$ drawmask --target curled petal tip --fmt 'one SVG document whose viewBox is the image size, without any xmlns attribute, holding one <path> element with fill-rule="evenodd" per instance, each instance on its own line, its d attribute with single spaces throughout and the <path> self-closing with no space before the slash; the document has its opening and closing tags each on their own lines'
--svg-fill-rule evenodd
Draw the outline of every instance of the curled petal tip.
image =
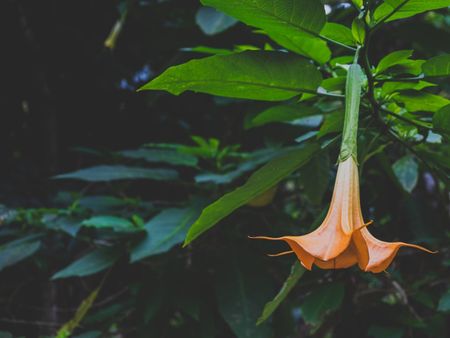
<svg viewBox="0 0 450 338">
<path fill-rule="evenodd" d="M 295 252 L 291 250 L 292 251 L 286 251 L 274 254 L 268 254 L 269 257 L 275 257 L 291 254 Z"/>
<path fill-rule="evenodd" d="M 437 251 L 433 251 L 421 246 L 413 244 L 406 243 L 402 243 L 402 245 L 409 247 L 410 247 L 421 250 L 422 251 L 432 254 L 435 254 L 439 252 Z"/>
<path fill-rule="evenodd" d="M 272 237 L 262 236 L 248 236 L 249 239 L 257 239 L 272 240 L 280 240 L 281 238 Z"/>
</svg>

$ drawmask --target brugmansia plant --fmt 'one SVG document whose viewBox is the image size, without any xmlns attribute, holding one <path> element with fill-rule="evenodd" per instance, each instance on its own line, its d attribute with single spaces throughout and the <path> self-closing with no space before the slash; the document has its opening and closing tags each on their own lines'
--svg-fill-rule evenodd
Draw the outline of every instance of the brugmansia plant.
<svg viewBox="0 0 450 338">
<path fill-rule="evenodd" d="M 375 68 L 370 61 L 371 37 L 382 25 L 394 20 L 406 18 L 430 10 L 449 6 L 450 1 L 385 1 L 375 8 L 374 1 L 352 1 L 358 13 L 350 28 L 337 23 L 327 22 L 324 7 L 319 0 L 268 1 L 264 0 L 202 0 L 203 4 L 217 9 L 261 30 L 281 47 L 255 51 L 235 51 L 196 60 L 170 68 L 154 80 L 143 86 L 142 90 L 165 90 L 177 95 L 188 90 L 235 98 L 271 101 L 289 101 L 294 111 L 297 104 L 299 114 L 272 116 L 273 121 L 297 118 L 318 100 L 345 98 L 345 110 L 336 181 L 331 205 L 323 223 L 314 231 L 303 236 L 259 237 L 254 238 L 286 241 L 292 250 L 280 254 L 295 253 L 303 266 L 310 271 L 313 264 L 324 269 L 347 268 L 357 263 L 362 270 L 378 273 L 385 270 L 393 260 L 400 247 L 405 246 L 432 252 L 417 245 L 400 242 L 383 242 L 371 235 L 363 219 L 360 205 L 357 142 L 358 121 L 361 96 L 365 114 L 378 125 L 378 131 L 399 142 L 420 158 L 433 152 L 424 146 L 415 148 L 404 136 L 404 129 L 413 128 L 438 132 L 444 137 L 448 137 L 448 131 L 441 127 L 450 120 L 448 111 L 450 100 L 430 93 L 425 90 L 436 85 L 433 80 L 450 75 L 450 54 L 440 55 L 426 61 L 410 59 L 411 51 L 396 51 L 384 57 Z M 310 140 L 300 148 L 296 165 L 292 163 L 294 156 L 275 160 L 256 172 L 244 186 L 226 195 L 206 208 L 189 230 L 185 246 L 237 208 L 252 201 L 307 161 L 325 146 L 317 146 L 317 141 Z M 333 44 L 354 54 L 332 58 L 330 48 Z M 448 184 L 448 175 L 439 168 L 433 168 L 442 180 Z M 436 114 L 432 126 L 429 116 L 413 114 L 422 111 Z M 275 173 L 271 179 L 263 180 L 270 170 Z M 358 65 L 359 53 L 363 69 Z M 421 135 L 422 140 L 428 135 Z"/>
</svg>

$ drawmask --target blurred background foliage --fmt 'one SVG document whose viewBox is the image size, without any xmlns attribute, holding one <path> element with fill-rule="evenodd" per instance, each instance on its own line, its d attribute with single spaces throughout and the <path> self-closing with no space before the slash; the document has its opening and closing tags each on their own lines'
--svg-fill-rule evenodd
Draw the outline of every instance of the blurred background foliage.
<svg viewBox="0 0 450 338">
<path fill-rule="evenodd" d="M 175 97 L 162 92 L 135 92 L 138 88 L 170 66 L 211 53 L 275 47 L 266 36 L 211 9 L 201 8 L 198 0 L 60 1 L 9 0 L 1 3 L 0 16 L 3 28 L 0 146 L 2 158 L 0 181 L 1 210 L 0 241 L 0 337 L 9 337 L 223 337 L 399 337 L 449 337 L 450 273 L 449 193 L 445 181 L 450 166 L 447 138 L 399 123 L 394 127 L 406 140 L 420 143 L 426 137 L 428 149 L 420 148 L 429 163 L 425 164 L 405 148 L 378 134 L 369 121 L 363 120 L 360 141 L 363 210 L 366 218 L 375 220 L 372 230 L 384 239 L 424 243 L 440 253 L 431 256 L 404 249 L 388 272 L 376 275 L 350 270 L 304 272 L 292 257 L 266 258 L 267 244 L 248 240 L 247 235 L 303 233 L 317 226 L 325 215 L 333 183 L 338 148 L 333 140 L 342 128 L 339 100 L 321 103 L 305 117 L 292 121 L 292 110 L 255 116 L 271 106 L 264 103 L 188 93 Z M 250 173 L 289 147 L 317 134 L 331 145 L 270 192 L 237 211 L 185 249 L 181 248 L 185 235 L 203 207 L 244 182 Z M 450 17 L 448 9 L 427 13 L 386 25 L 373 37 L 371 55 L 373 64 L 392 51 L 414 48 L 414 59 L 425 59 L 450 51 Z M 329 19 L 349 26 L 356 13 L 348 2 L 328 0 Z M 440 94 L 448 97 L 450 86 L 445 80 L 440 83 Z M 265 304 L 273 299 L 289 275 L 287 283 L 278 297 L 263 310 Z M 291 292 L 271 316 L 272 311 L 291 286 Z M 346 55 L 345 50 L 337 50 L 334 56 Z M 269 123 L 275 114 L 277 123 Z M 433 161 L 444 165 L 438 169 Z"/>
</svg>

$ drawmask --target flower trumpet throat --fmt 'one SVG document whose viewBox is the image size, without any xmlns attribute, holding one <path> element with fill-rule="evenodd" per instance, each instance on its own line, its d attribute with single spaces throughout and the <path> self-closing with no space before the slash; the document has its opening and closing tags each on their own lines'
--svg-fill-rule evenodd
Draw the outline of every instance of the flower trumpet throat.
<svg viewBox="0 0 450 338">
<path fill-rule="evenodd" d="M 327 214 L 321 225 L 311 233 L 301 236 L 286 236 L 275 238 L 262 236 L 250 237 L 254 239 L 279 240 L 286 242 L 292 250 L 270 256 L 278 256 L 291 253 L 295 254 L 305 268 L 309 270 L 315 265 L 323 269 L 336 269 L 347 268 L 357 264 L 362 270 L 376 273 L 384 271 L 391 263 L 399 249 L 403 246 L 411 247 L 431 253 L 432 252 L 420 246 L 401 242 L 383 242 L 371 235 L 366 226 L 372 222 L 365 223 L 362 216 L 360 201 L 358 169 L 355 160 L 351 156 L 339 164 L 331 203 Z"/>
</svg>

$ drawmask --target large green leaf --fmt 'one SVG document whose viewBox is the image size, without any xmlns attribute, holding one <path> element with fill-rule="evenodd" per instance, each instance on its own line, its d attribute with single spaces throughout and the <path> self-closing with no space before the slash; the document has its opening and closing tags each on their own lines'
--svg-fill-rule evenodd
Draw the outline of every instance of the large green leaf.
<svg viewBox="0 0 450 338">
<path fill-rule="evenodd" d="M 214 7 L 225 13 L 226 13 L 251 26 L 257 27 L 262 29 L 270 35 L 274 40 L 287 48 L 306 56 L 308 56 L 320 62 L 324 62 L 328 60 L 330 56 L 326 43 L 318 38 L 319 34 L 326 22 L 326 17 L 324 8 L 320 1 L 312 0 L 285 0 L 281 1 L 265 0 L 202 0 L 203 4 Z M 292 42 L 285 44 L 286 39 L 290 39 Z M 324 59 L 324 53 L 328 54 Z M 314 43 L 315 39 L 318 43 Z"/>
<path fill-rule="evenodd" d="M 150 256 L 163 253 L 168 251 L 174 246 L 183 242 L 189 227 L 193 223 L 200 213 L 201 209 L 200 204 L 198 203 L 190 207 L 182 209 L 173 208 L 165 210 L 160 213 L 145 224 L 146 233 L 146 237 L 135 246 L 131 251 L 131 262 L 135 262 Z"/>
<path fill-rule="evenodd" d="M 449 76 L 450 74 L 450 54 L 444 54 L 442 55 L 436 56 L 426 61 L 422 66 L 423 71 L 426 76 Z"/>
<path fill-rule="evenodd" d="M 200 216 L 188 231 L 185 242 L 185 246 L 235 210 L 263 193 L 300 167 L 305 164 L 318 149 L 317 144 L 310 144 L 310 145 L 291 151 L 284 155 L 273 160 L 265 165 L 253 174 L 244 185 L 225 195 L 203 210 Z"/>
<path fill-rule="evenodd" d="M 285 100 L 298 95 L 303 91 L 315 92 L 322 79 L 319 71 L 308 61 L 299 57 L 280 52 L 248 51 L 230 55 L 218 55 L 196 60 L 192 60 L 184 64 L 168 68 L 164 73 L 141 88 L 143 90 L 165 90 L 176 95 L 188 90 L 222 96 L 240 98 L 273 101 Z"/>
<path fill-rule="evenodd" d="M 279 306 L 288 295 L 295 286 L 299 280 L 304 274 L 305 270 L 297 260 L 291 268 L 290 274 L 277 294 L 274 299 L 265 304 L 263 311 L 261 315 L 257 321 L 257 325 L 259 325 L 269 318 L 273 313 Z"/>
<path fill-rule="evenodd" d="M 311 37 L 308 35 L 285 35 L 271 32 L 268 36 L 274 41 L 281 46 L 289 50 L 299 54 L 310 58 L 322 64 L 327 62 L 331 56 L 331 52 L 327 45 L 326 41 L 316 38 Z"/>
<path fill-rule="evenodd" d="M 15 265 L 19 262 L 33 255 L 40 248 L 41 244 L 36 235 L 31 235 L 20 239 L 9 242 L 0 246 L 0 271 L 9 266 Z"/>
<path fill-rule="evenodd" d="M 121 180 L 147 179 L 154 180 L 174 180 L 178 178 L 178 172 L 172 169 L 151 169 L 136 167 L 132 167 L 120 165 L 102 165 L 83 169 L 74 172 L 58 175 L 53 178 L 59 179 L 75 179 L 84 181 L 95 182 Z"/>
<path fill-rule="evenodd" d="M 437 132 L 440 132 L 445 134 L 450 135 L 450 105 L 447 105 L 436 112 L 433 116 L 433 125 Z"/>
<path fill-rule="evenodd" d="M 417 184 L 418 180 L 418 170 L 419 168 L 417 163 L 413 156 L 406 155 L 395 162 L 392 167 L 394 173 L 399 181 L 401 185 L 407 192 L 411 193 Z"/>
<path fill-rule="evenodd" d="M 327 22 L 321 31 L 320 34 L 334 41 L 336 41 L 349 46 L 355 46 L 356 44 L 351 29 L 346 26 L 337 23 Z"/>
<path fill-rule="evenodd" d="M 382 92 L 385 94 L 391 94 L 396 91 L 408 90 L 410 89 L 417 90 L 417 91 L 430 87 L 435 86 L 437 85 L 426 81 L 408 82 L 399 82 L 393 81 L 391 82 L 385 82 L 382 86 Z"/>
<path fill-rule="evenodd" d="M 269 123 L 278 122 L 286 122 L 290 121 L 307 116 L 318 114 L 320 114 L 320 110 L 314 107 L 309 106 L 299 103 L 301 104 L 289 105 L 279 105 L 271 107 L 263 111 L 255 116 L 246 124 L 246 128 L 258 127 Z"/>
<path fill-rule="evenodd" d="M 334 282 L 319 287 L 315 289 L 308 295 L 306 297 L 301 307 L 304 321 L 314 326 L 319 326 L 326 315 L 336 310 L 341 306 L 344 296 L 344 286 L 342 283 Z"/>
<path fill-rule="evenodd" d="M 383 57 L 378 64 L 376 68 L 376 73 L 381 73 L 386 70 L 402 62 L 403 62 L 411 57 L 413 51 L 411 50 L 398 50 L 400 51 L 395 51 Z"/>
<path fill-rule="evenodd" d="M 141 159 L 147 162 L 152 163 L 165 163 L 175 165 L 191 166 L 192 167 L 196 166 L 198 161 L 197 157 L 192 155 L 179 152 L 175 150 L 165 149 L 139 149 L 135 150 L 131 150 L 121 151 L 120 153 L 122 156 L 134 159 Z"/>
<path fill-rule="evenodd" d="M 223 13 L 219 12 L 212 8 L 206 7 L 202 7 L 197 11 L 196 18 L 196 22 L 203 32 L 207 35 L 214 35 L 222 32 L 233 26 L 237 21 L 233 18 Z"/>
<path fill-rule="evenodd" d="M 113 265 L 118 258 L 120 253 L 117 249 L 111 248 L 100 248 L 102 249 L 97 249 L 84 256 L 73 262 L 63 269 L 59 271 L 52 276 L 52 279 L 58 279 L 72 277 L 81 277 L 91 275 L 97 273 L 106 269 Z"/>
<path fill-rule="evenodd" d="M 423 92 L 410 90 L 394 96 L 394 100 L 404 105 L 407 110 L 411 112 L 416 112 L 420 111 L 429 112 L 436 112 L 440 109 L 449 104 L 450 104 L 450 100 L 447 99 L 441 96 Z"/>
<path fill-rule="evenodd" d="M 216 287 L 216 292 L 219 310 L 237 338 L 266 338 L 273 337 L 270 326 L 266 324 L 256 326 L 257 319 L 266 299 L 272 292 L 271 284 L 267 274 L 257 261 L 258 257 L 253 257 L 250 252 L 246 251 L 235 252 L 231 250 L 225 257 L 225 261 L 221 263 L 220 268 L 217 272 Z"/>
<path fill-rule="evenodd" d="M 450 0 L 385 0 L 375 11 L 374 16 L 376 21 L 384 20 L 384 18 L 388 18 L 385 21 L 387 22 L 399 19 L 406 18 L 431 10 L 443 8 L 450 6 Z"/>
</svg>

